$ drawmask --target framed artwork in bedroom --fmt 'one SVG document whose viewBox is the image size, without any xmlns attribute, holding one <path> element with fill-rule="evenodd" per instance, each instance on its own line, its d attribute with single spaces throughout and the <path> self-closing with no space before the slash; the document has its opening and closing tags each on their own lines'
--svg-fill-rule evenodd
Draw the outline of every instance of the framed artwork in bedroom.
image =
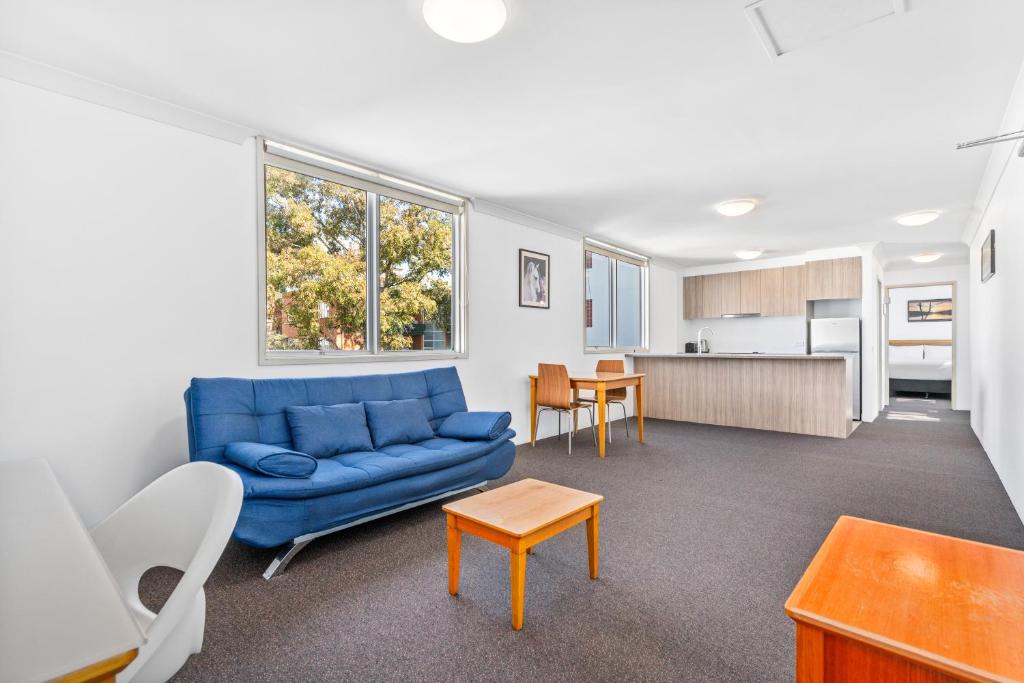
<svg viewBox="0 0 1024 683">
<path fill-rule="evenodd" d="M 995 230 L 990 230 L 980 250 L 981 260 L 981 282 L 985 282 L 995 274 Z"/>
<path fill-rule="evenodd" d="M 953 302 L 951 298 L 943 298 L 941 299 L 915 300 L 908 301 L 907 322 L 948 322 L 953 320 Z"/>
<path fill-rule="evenodd" d="M 549 290 L 550 274 L 550 259 L 549 255 L 520 248 L 518 263 L 519 289 L 519 305 L 523 307 L 540 308 L 546 309 L 550 308 Z"/>
</svg>

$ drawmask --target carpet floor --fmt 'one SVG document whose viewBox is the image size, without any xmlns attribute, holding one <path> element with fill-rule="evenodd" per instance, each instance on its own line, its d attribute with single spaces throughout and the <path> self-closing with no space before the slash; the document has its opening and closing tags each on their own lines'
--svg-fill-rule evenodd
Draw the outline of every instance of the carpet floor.
<svg viewBox="0 0 1024 683">
<path fill-rule="evenodd" d="M 645 445 L 626 439 L 619 421 L 605 461 L 599 461 L 589 434 L 582 431 L 570 457 L 563 438 L 520 447 L 514 467 L 503 482 L 532 477 L 602 494 L 600 580 L 588 579 L 584 526 L 577 527 L 539 545 L 528 561 L 524 630 L 515 633 L 510 626 L 508 551 L 482 540 L 464 535 L 460 595 L 451 598 L 446 591 L 445 520 L 436 503 L 312 542 L 278 578 L 266 582 L 260 575 L 274 553 L 231 543 L 207 585 L 208 612 L 204 651 L 188 660 L 176 681 L 497 681 L 501 680 L 702 681 L 792 681 L 794 628 L 782 605 L 838 515 L 847 514 L 1023 549 L 1024 529 L 963 414 L 928 400 L 902 400 L 873 423 L 865 423 L 846 441 L 648 419 Z M 142 587 L 146 602 L 157 607 L 176 582 L 176 573 L 160 568 L 146 574 Z"/>
</svg>

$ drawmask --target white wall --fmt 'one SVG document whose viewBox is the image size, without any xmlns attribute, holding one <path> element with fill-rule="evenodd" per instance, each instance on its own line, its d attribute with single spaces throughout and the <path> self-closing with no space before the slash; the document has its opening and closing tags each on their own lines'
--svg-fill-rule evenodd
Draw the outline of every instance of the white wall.
<svg viewBox="0 0 1024 683">
<path fill-rule="evenodd" d="M 649 322 L 650 351 L 656 353 L 674 353 L 678 348 L 678 322 L 682 317 L 682 305 L 680 279 L 679 273 L 675 269 L 663 266 L 655 262 L 650 269 L 649 274 L 650 299 Z"/>
<path fill-rule="evenodd" d="M 908 320 L 908 302 L 918 300 L 951 299 L 953 294 L 953 285 L 937 285 L 922 287 L 897 287 L 889 290 L 890 305 L 889 330 L 889 339 L 951 340 L 953 333 L 953 321 L 924 321 L 912 322 Z M 954 316 L 959 315 L 960 311 L 954 308 Z"/>
<path fill-rule="evenodd" d="M 46 456 L 86 522 L 95 522 L 147 483 L 188 458 L 182 394 L 192 376 L 297 376 L 398 372 L 454 362 L 400 362 L 262 367 L 257 364 L 257 243 L 254 142 L 238 145 L 0 79 L 0 289 L 0 318 L 6 322 L 0 340 L 0 459 Z M 472 409 L 511 409 L 520 444 L 529 438 L 527 375 L 540 361 L 563 362 L 574 368 L 591 368 L 599 357 L 582 352 L 582 258 L 580 241 L 475 212 L 469 218 L 469 359 L 456 361 Z M 660 350 L 675 348 L 678 301 L 675 272 L 656 265 L 651 269 L 651 344 Z M 517 303 L 516 253 L 520 247 L 551 254 L 551 310 L 520 308 Z M 541 435 L 554 433 L 554 418 L 542 421 Z"/>
<path fill-rule="evenodd" d="M 969 266 L 964 265 L 936 266 L 899 270 L 885 270 L 884 275 L 885 287 L 942 282 L 953 282 L 954 286 L 952 290 L 954 301 L 954 323 L 906 323 L 906 296 L 899 292 L 918 292 L 908 298 L 933 298 L 918 296 L 920 289 L 906 290 L 891 290 L 890 294 L 889 339 L 900 338 L 892 330 L 893 324 L 900 320 L 905 327 L 901 338 L 949 338 L 950 325 L 955 326 L 955 355 L 953 408 L 957 410 L 971 410 L 971 349 L 972 341 L 971 302 L 969 282 Z"/>
<path fill-rule="evenodd" d="M 885 362 L 885 355 L 882 351 L 882 343 L 883 331 L 880 326 L 882 287 L 879 283 L 883 280 L 882 265 L 879 257 L 880 245 L 861 245 L 860 249 L 863 260 L 861 312 L 862 324 L 862 420 L 866 422 L 875 421 L 884 404 L 884 384 L 879 373 Z"/>
<path fill-rule="evenodd" d="M 965 236 L 970 248 L 968 287 L 970 292 L 971 423 L 1020 516 L 1024 519 L 1024 397 L 1024 365 L 1021 361 L 1024 320 L 1016 312 L 1024 287 L 1024 190 L 1024 160 L 1016 156 L 1020 142 L 993 145 L 986 178 L 975 204 L 981 208 L 980 219 Z M 1017 130 L 1024 127 L 1024 75 L 1022 71 L 999 130 Z M 991 228 L 996 232 L 996 274 L 984 284 L 980 280 L 980 249 Z"/>
</svg>

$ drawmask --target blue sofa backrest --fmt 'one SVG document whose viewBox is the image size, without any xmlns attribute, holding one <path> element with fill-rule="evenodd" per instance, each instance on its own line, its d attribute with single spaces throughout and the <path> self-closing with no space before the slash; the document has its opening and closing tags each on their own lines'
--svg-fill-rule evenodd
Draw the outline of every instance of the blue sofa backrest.
<svg viewBox="0 0 1024 683">
<path fill-rule="evenodd" d="M 266 379 L 211 378 L 193 378 L 185 397 L 190 459 L 224 462 L 223 451 L 226 444 L 238 441 L 264 443 L 292 448 L 292 443 L 284 408 L 290 406 L 329 405 L 369 401 L 394 400 L 415 398 L 419 400 L 435 431 L 443 420 L 453 413 L 468 410 L 456 367 L 447 367 L 406 373 L 339 377 Z"/>
</svg>

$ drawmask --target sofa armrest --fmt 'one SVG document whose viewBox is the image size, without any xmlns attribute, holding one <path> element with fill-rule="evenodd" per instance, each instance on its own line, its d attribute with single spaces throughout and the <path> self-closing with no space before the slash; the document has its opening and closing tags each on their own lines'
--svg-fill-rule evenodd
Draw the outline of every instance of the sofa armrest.
<svg viewBox="0 0 1024 683">
<path fill-rule="evenodd" d="M 501 436 L 509 426 L 511 422 L 511 414 L 507 412 L 497 412 L 471 411 L 454 413 L 444 420 L 438 428 L 438 435 L 442 437 L 466 440 L 492 440 Z"/>
</svg>

